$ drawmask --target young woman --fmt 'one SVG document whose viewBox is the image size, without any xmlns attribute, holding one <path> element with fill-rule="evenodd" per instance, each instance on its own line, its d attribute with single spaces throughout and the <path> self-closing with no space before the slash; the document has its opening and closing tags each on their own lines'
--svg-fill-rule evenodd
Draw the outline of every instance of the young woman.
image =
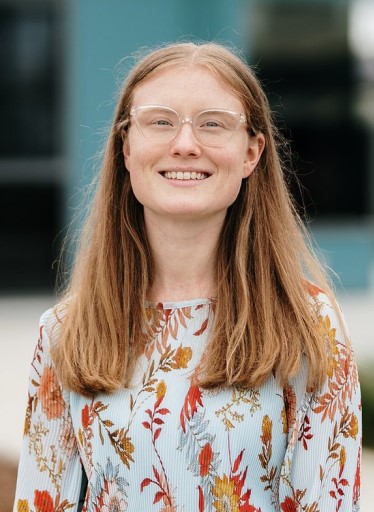
<svg viewBox="0 0 374 512">
<path fill-rule="evenodd" d="M 128 77 L 118 103 L 103 162 L 100 180 L 68 290 L 58 306 L 42 315 L 39 340 L 32 364 L 23 451 L 20 462 L 15 509 L 23 511 L 54 511 L 77 510 L 81 498 L 88 512 L 111 511 L 187 511 L 297 511 L 319 512 L 359 510 L 360 454 L 360 399 L 356 366 L 343 320 L 321 270 L 305 243 L 306 235 L 287 191 L 277 148 L 282 143 L 274 128 L 266 97 L 249 67 L 221 45 L 183 43 L 155 50 L 138 63 Z"/>
</svg>

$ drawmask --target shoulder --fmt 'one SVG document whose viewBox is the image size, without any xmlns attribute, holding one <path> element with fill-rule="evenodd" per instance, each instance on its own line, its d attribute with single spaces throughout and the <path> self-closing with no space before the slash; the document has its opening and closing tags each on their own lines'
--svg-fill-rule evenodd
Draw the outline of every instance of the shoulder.
<svg viewBox="0 0 374 512">
<path fill-rule="evenodd" d="M 49 345 L 53 344 L 57 342 L 60 336 L 61 330 L 66 313 L 67 309 L 67 303 L 58 303 L 58 304 L 46 310 L 41 316 L 39 322 L 40 337 L 43 342 Z"/>
<path fill-rule="evenodd" d="M 297 390 L 298 398 L 304 400 L 306 396 L 308 401 L 325 392 L 326 388 L 334 378 L 340 381 L 348 379 L 348 373 L 350 373 L 354 381 L 353 386 L 357 387 L 357 375 L 355 359 L 348 330 L 345 321 L 343 314 L 337 301 L 333 294 L 327 293 L 309 282 L 307 288 L 311 310 L 319 332 L 323 350 L 327 357 L 326 379 L 322 389 L 316 390 L 309 389 L 307 383 L 308 379 L 309 367 L 308 357 L 304 353 L 303 355 L 299 372 L 290 380 L 290 384 Z"/>
<path fill-rule="evenodd" d="M 323 292 L 319 292 L 313 299 L 316 309 L 319 327 L 324 340 L 328 361 L 327 378 L 323 387 L 315 392 L 315 400 L 319 405 L 314 410 L 315 413 L 323 412 L 322 422 L 328 415 L 332 421 L 337 407 L 342 415 L 348 402 L 352 401 L 353 394 L 359 394 L 359 386 L 357 366 L 356 361 L 349 334 L 344 317 L 339 305 L 334 297 L 329 296 Z"/>
<path fill-rule="evenodd" d="M 66 313 L 66 308 L 59 303 L 43 312 L 39 320 L 39 335 L 33 358 L 33 363 L 34 367 L 39 367 L 39 373 L 45 366 L 50 367 L 54 366 L 52 355 L 53 349 L 59 342 L 63 320 Z"/>
<path fill-rule="evenodd" d="M 333 296 L 309 281 L 305 282 L 305 289 L 309 297 L 310 303 L 319 307 L 320 308 L 324 306 L 332 307 L 333 303 L 337 305 L 336 300 Z"/>
<path fill-rule="evenodd" d="M 321 330 L 321 334 L 325 337 L 325 342 L 329 348 L 330 347 L 332 339 L 339 339 L 340 343 L 350 348 L 350 342 L 347 325 L 346 325 L 343 313 L 334 295 L 329 293 L 327 293 L 310 283 L 307 283 L 307 291 L 309 295 L 311 307 Z"/>
<path fill-rule="evenodd" d="M 63 310 L 59 305 L 45 311 L 40 317 L 39 328 L 39 338 L 37 342 L 31 364 L 29 384 L 29 399 L 28 410 L 26 420 L 26 427 L 31 428 L 30 424 L 32 412 L 38 410 L 45 414 L 48 420 L 60 418 L 64 413 L 69 400 L 68 394 L 62 387 L 58 377 L 51 351 L 51 347 L 54 342 L 58 340 L 63 316 Z"/>
</svg>

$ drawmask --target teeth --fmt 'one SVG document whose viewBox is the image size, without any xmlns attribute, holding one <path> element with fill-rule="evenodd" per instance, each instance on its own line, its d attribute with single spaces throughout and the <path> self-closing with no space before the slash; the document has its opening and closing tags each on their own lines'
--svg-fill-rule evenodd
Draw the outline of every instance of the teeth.
<svg viewBox="0 0 374 512">
<path fill-rule="evenodd" d="M 170 172 L 165 172 L 164 171 L 163 176 L 168 179 L 187 180 L 202 180 L 207 178 L 208 174 L 200 172 L 188 172 L 176 171 L 178 172 L 172 171 L 168 171 Z"/>
</svg>

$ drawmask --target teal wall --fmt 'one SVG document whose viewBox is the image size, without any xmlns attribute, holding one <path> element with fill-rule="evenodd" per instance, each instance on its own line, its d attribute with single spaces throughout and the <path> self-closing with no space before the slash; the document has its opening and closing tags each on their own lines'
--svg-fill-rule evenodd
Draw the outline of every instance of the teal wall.
<svg viewBox="0 0 374 512">
<path fill-rule="evenodd" d="M 371 220 L 359 223 L 350 221 L 340 221 L 326 223 L 320 222 L 313 228 L 313 236 L 319 248 L 322 259 L 332 271 L 331 276 L 336 289 L 363 289 L 368 288 L 373 277 L 374 261 L 374 226 Z"/>
<path fill-rule="evenodd" d="M 80 203 L 82 196 L 80 189 L 90 182 L 99 165 L 98 150 L 102 149 L 105 130 L 110 122 L 115 104 L 115 93 L 119 79 L 130 66 L 133 61 L 130 56 L 141 47 L 153 47 L 164 43 L 191 37 L 206 40 L 217 40 L 243 47 L 242 11 L 248 3 L 243 0 L 192 0 L 186 1 L 170 0 L 69 0 L 67 4 L 66 19 L 66 31 L 68 35 L 66 59 L 66 95 L 65 122 L 67 165 L 66 196 L 69 201 L 68 217 L 76 205 Z"/>
</svg>

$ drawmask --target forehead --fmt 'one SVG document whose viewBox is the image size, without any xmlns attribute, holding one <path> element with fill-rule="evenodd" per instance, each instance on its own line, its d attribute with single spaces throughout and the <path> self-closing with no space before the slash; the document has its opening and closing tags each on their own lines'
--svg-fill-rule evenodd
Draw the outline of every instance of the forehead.
<svg viewBox="0 0 374 512">
<path fill-rule="evenodd" d="M 175 65 L 154 73 L 144 81 L 137 86 L 134 91 L 132 105 L 134 106 L 154 104 L 169 106 L 180 111 L 187 110 L 194 110 L 210 108 L 224 108 L 237 111 L 243 111 L 243 107 L 242 103 L 225 82 L 219 78 L 206 67 L 202 65 Z"/>
</svg>

